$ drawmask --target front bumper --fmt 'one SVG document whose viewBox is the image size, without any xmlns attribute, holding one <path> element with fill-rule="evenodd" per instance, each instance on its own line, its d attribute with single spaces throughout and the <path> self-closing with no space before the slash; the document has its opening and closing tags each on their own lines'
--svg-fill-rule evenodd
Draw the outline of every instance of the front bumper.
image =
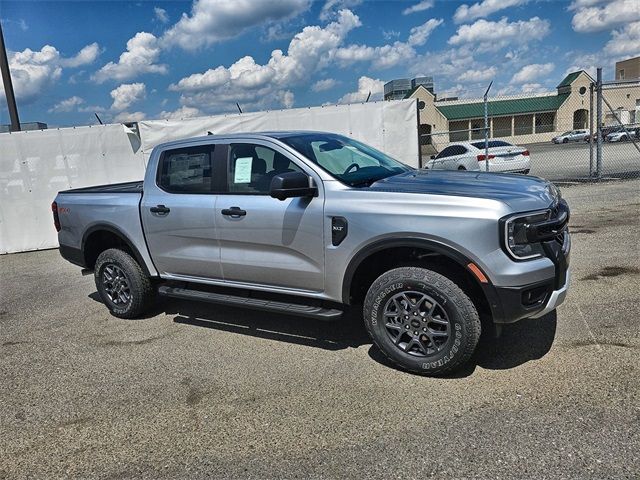
<svg viewBox="0 0 640 480">
<path fill-rule="evenodd" d="M 568 291 L 570 276 L 569 262 L 570 258 L 571 240 L 568 230 L 563 233 L 562 243 L 558 240 L 551 240 L 543 243 L 546 255 L 553 263 L 555 267 L 555 275 L 547 280 L 517 287 L 493 287 L 491 292 L 485 291 L 490 304 L 494 323 L 512 323 L 525 318 L 539 318 L 550 312 L 563 303 Z"/>
<path fill-rule="evenodd" d="M 549 313 L 555 309 L 563 303 L 565 299 L 567 294 L 571 276 L 570 269 L 567 269 L 566 276 L 565 284 L 558 290 L 554 290 L 551 295 L 544 309 L 531 316 L 530 318 L 539 318 Z"/>
</svg>

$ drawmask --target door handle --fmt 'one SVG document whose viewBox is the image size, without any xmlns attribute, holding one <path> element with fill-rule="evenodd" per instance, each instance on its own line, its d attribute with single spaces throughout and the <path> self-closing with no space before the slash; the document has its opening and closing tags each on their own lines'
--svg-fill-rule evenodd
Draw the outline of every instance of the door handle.
<svg viewBox="0 0 640 480">
<path fill-rule="evenodd" d="M 245 216 L 248 213 L 244 210 L 234 206 L 227 209 L 222 209 L 221 211 L 222 215 L 226 216 L 237 217 Z"/>
<path fill-rule="evenodd" d="M 170 212 L 170 208 L 167 207 L 163 205 L 157 205 L 156 207 L 151 207 L 149 212 L 161 214 L 166 214 Z"/>
</svg>

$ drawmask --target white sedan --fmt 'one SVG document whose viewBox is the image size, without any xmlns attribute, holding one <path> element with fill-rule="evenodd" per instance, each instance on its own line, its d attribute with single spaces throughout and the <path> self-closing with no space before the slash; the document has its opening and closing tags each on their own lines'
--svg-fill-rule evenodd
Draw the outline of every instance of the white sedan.
<svg viewBox="0 0 640 480">
<path fill-rule="evenodd" d="M 525 149 L 500 140 L 489 140 L 488 145 L 488 157 L 486 156 L 484 140 L 472 142 L 464 142 L 452 144 L 442 150 L 438 155 L 432 156 L 424 167 L 428 169 L 487 171 L 487 163 L 488 161 L 488 172 L 519 173 L 528 174 L 531 168 L 530 153 Z"/>
</svg>

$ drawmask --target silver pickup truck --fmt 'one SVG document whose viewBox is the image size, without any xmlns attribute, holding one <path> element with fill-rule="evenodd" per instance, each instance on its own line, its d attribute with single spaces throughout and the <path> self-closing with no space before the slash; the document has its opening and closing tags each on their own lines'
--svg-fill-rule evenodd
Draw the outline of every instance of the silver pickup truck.
<svg viewBox="0 0 640 480">
<path fill-rule="evenodd" d="M 364 322 L 375 344 L 392 362 L 409 371 L 431 375 L 447 373 L 467 362 L 476 348 L 481 331 L 481 316 L 499 324 L 545 315 L 564 301 L 569 282 L 569 209 L 556 187 L 545 180 L 517 175 L 413 169 L 360 142 L 339 135 L 317 132 L 273 132 L 256 134 L 215 135 L 172 142 L 155 147 L 150 157 L 144 181 L 60 191 L 52 206 L 62 257 L 88 271 L 93 271 L 98 292 L 112 314 L 123 319 L 139 316 L 153 305 L 156 295 L 203 301 L 327 320 L 338 320 L 347 306 L 362 306 Z"/>
</svg>

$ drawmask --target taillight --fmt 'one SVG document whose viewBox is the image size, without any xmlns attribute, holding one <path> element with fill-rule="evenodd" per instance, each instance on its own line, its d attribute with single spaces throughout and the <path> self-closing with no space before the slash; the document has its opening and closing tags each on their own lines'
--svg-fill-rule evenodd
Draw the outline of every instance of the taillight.
<svg viewBox="0 0 640 480">
<path fill-rule="evenodd" d="M 530 152 L 527 150 L 526 150 L 522 152 L 521 155 L 526 156 L 530 156 Z"/>
<path fill-rule="evenodd" d="M 495 158 L 495 155 L 488 155 L 488 157 L 483 154 L 479 155 L 477 155 L 477 161 L 483 161 L 488 158 L 488 159 L 492 159 Z"/>
<path fill-rule="evenodd" d="M 53 214 L 54 224 L 55 228 L 58 233 L 61 229 L 58 213 L 58 207 L 56 202 L 54 201 L 51 205 L 51 209 Z"/>
</svg>

